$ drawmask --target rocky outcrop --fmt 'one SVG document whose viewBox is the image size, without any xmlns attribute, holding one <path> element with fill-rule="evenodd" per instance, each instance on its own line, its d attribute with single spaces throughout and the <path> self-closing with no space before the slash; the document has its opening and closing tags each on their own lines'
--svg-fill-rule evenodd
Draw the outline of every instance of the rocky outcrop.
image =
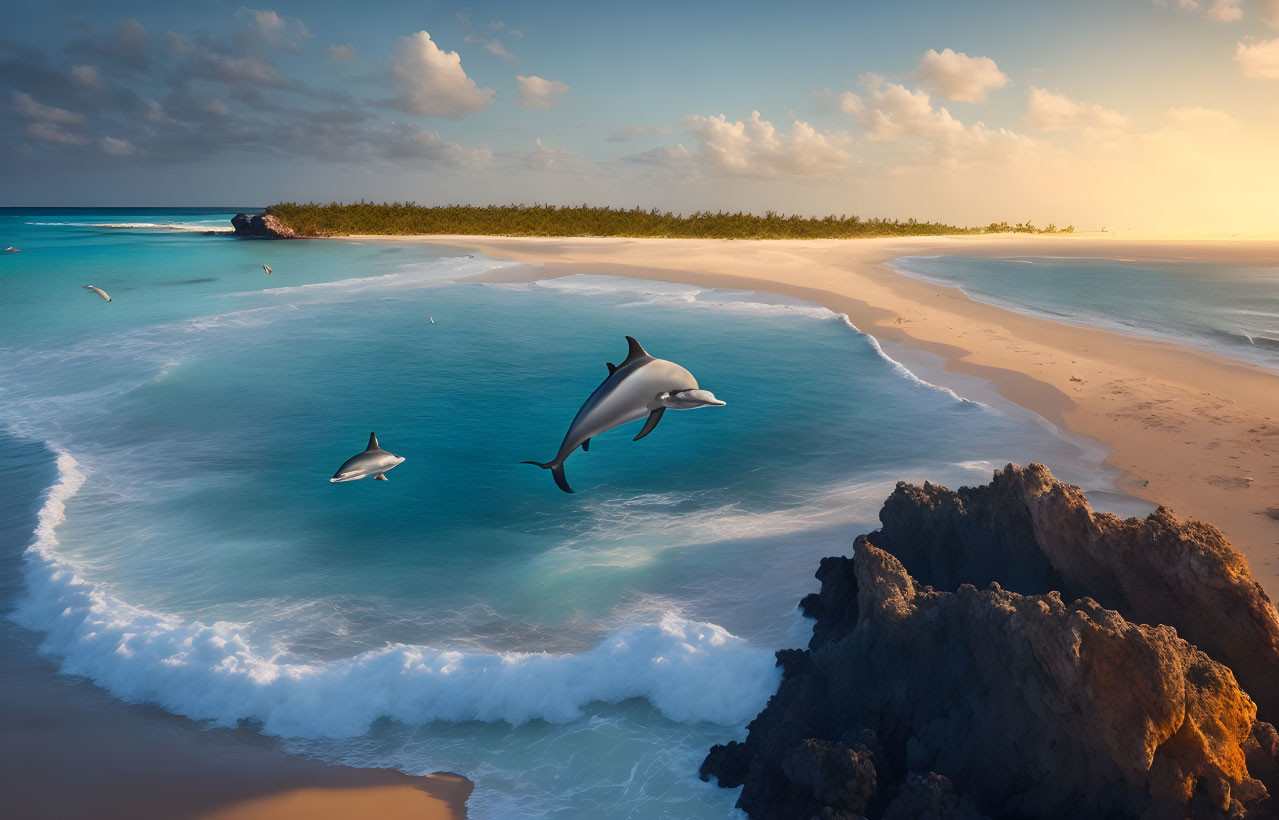
<svg viewBox="0 0 1279 820">
<path fill-rule="evenodd" d="M 292 229 L 282 223 L 278 218 L 271 214 L 251 214 L 241 213 L 236 215 L 231 219 L 235 237 L 241 237 L 279 239 L 301 238 Z"/>
<path fill-rule="evenodd" d="M 1212 525 L 1193 521 L 1180 522 L 1162 506 L 1146 519 L 1121 519 L 1113 515 L 1093 512 L 1079 488 L 1056 481 L 1045 465 L 1033 464 L 1026 467 L 1009 466 L 996 473 L 990 485 L 953 491 L 927 483 L 922 487 L 900 483 L 880 511 L 882 529 L 867 536 L 868 542 L 895 555 L 919 583 L 950 591 L 967 582 L 981 587 L 991 582 L 1024 594 L 1059 591 L 1066 600 L 1088 596 L 1132 622 L 1173 626 L 1178 634 L 1229 668 L 1258 703 L 1264 720 L 1279 721 L 1279 613 L 1249 571 L 1246 561 Z"/>
<path fill-rule="evenodd" d="M 809 650 L 778 653 L 785 674 L 778 692 L 750 726 L 746 741 L 712 748 L 701 775 L 743 790 L 738 805 L 757 818 L 1035 817 L 1196 818 L 1273 816 L 1267 785 L 1279 788 L 1279 737 L 1221 657 L 1243 662 L 1247 639 L 1255 640 L 1254 657 L 1273 645 L 1262 605 L 1270 606 L 1239 557 L 1211 526 L 1178 522 L 1164 509 L 1141 521 L 1094 515 L 1079 490 L 1056 482 L 1044 467 L 1006 468 L 989 487 L 951 492 L 940 487 L 899 485 L 880 515 L 885 528 L 856 542 L 853 557 L 824 558 L 818 573 L 822 591 L 803 600 L 804 613 L 817 620 Z M 1179 632 L 1198 614 L 1219 626 L 1232 614 L 1247 626 L 1211 640 L 1216 660 Z M 1129 614 L 1161 612 L 1175 623 L 1125 618 Z M 1121 575 L 1142 570 L 1147 591 Z M 1175 601 L 1194 602 L 1201 612 L 1173 611 Z M 1270 699 L 1279 680 L 1257 681 Z M 1140 554 L 1155 549 L 1164 559 Z"/>
</svg>

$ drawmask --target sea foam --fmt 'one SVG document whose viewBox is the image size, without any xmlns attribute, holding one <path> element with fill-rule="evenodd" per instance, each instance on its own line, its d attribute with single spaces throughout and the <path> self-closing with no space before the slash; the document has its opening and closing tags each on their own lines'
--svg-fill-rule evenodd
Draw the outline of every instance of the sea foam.
<svg viewBox="0 0 1279 820">
<path fill-rule="evenodd" d="M 667 613 L 659 621 L 625 628 L 588 651 L 576 654 L 465 651 L 399 644 L 331 662 L 283 663 L 243 639 L 241 624 L 188 621 L 132 605 L 80 576 L 73 565 L 57 553 L 57 526 L 65 519 L 67 503 L 86 482 L 86 472 L 69 452 L 58 453 L 58 477 L 38 515 L 35 540 L 26 553 L 27 596 L 14 616 L 27 627 L 47 633 L 42 649 L 62 658 L 64 672 L 86 676 L 124 700 L 155 703 L 172 712 L 228 726 L 246 719 L 259 722 L 266 733 L 294 737 L 349 737 L 362 734 L 381 716 L 411 725 L 439 721 L 504 721 L 516 725 L 537 719 L 560 723 L 579 717 L 585 704 L 645 698 L 671 720 L 738 725 L 760 710 L 779 681 L 771 652 L 751 645 L 720 627 Z"/>
</svg>

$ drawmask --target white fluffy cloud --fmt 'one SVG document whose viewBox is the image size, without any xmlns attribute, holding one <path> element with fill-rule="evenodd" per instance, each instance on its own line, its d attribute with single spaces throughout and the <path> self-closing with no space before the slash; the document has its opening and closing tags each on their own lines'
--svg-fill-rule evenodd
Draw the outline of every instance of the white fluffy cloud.
<svg viewBox="0 0 1279 820">
<path fill-rule="evenodd" d="M 484 108 L 492 102 L 494 91 L 489 87 L 479 88 L 473 80 L 466 75 L 457 52 L 446 52 L 437 47 L 424 29 L 408 37 L 398 38 L 394 53 L 394 78 L 399 95 L 395 103 L 401 109 L 414 114 L 459 119 L 474 111 Z"/>
<path fill-rule="evenodd" d="M 1022 135 L 1006 129 L 993 129 L 980 122 L 967 126 L 943 107 L 934 107 L 927 92 L 919 89 L 911 90 L 900 84 L 889 82 L 874 74 L 863 75 L 859 82 L 865 87 L 864 97 L 847 91 L 841 97 L 841 110 L 855 118 L 866 131 L 868 140 L 873 143 L 902 143 L 918 159 L 918 151 L 951 164 L 989 161 L 1029 147 L 1033 141 Z"/>
<path fill-rule="evenodd" d="M 684 128 L 701 142 L 696 155 L 707 169 L 719 175 L 759 178 L 814 175 L 841 169 L 850 164 L 849 138 L 844 134 L 819 132 L 806 122 L 794 121 L 789 134 L 778 134 L 772 123 L 762 120 L 759 111 L 754 111 L 746 121 L 728 121 L 724 115 L 686 117 L 683 122 Z"/>
<path fill-rule="evenodd" d="M 291 49 L 297 48 L 297 40 L 308 39 L 313 35 L 301 20 L 282 16 L 273 10 L 264 10 L 241 8 L 236 15 L 244 26 L 236 35 L 237 42 L 243 46 L 269 47 Z"/>
<path fill-rule="evenodd" d="M 1240 65 L 1244 77 L 1263 79 L 1279 79 L 1279 39 L 1250 43 L 1240 42 L 1237 47 L 1235 58 Z"/>
<path fill-rule="evenodd" d="M 1008 78 L 998 67 L 995 61 L 988 57 L 970 57 L 965 53 L 946 48 L 941 52 L 931 49 L 923 55 L 916 70 L 916 76 L 927 87 L 949 99 L 961 101 L 978 102 L 985 100 L 991 90 L 1004 87 L 1008 82 Z"/>
<path fill-rule="evenodd" d="M 1074 101 L 1063 95 L 1054 93 L 1032 86 L 1025 119 L 1032 127 L 1046 131 L 1054 131 L 1074 129 L 1122 129 L 1126 123 L 1126 117 L 1102 106 Z"/>
<path fill-rule="evenodd" d="M 520 98 L 516 103 L 522 107 L 534 110 L 550 110 L 560 103 L 565 94 L 569 91 L 569 86 L 562 82 L 549 80 L 536 76 L 517 76 L 520 94 Z"/>
</svg>

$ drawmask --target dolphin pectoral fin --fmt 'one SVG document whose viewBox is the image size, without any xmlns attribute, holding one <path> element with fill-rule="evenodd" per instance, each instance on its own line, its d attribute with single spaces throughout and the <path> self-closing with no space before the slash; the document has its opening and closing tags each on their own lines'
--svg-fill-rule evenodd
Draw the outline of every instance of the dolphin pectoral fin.
<svg viewBox="0 0 1279 820">
<path fill-rule="evenodd" d="M 374 476 L 374 480 L 386 481 L 390 480 L 382 472 Z"/>
<path fill-rule="evenodd" d="M 366 452 L 380 449 L 379 443 L 375 433 L 371 433 L 370 436 L 368 445 L 366 448 Z"/>
<path fill-rule="evenodd" d="M 581 447 L 584 452 L 589 452 L 589 447 L 591 439 L 587 438 L 582 444 Z"/>
<path fill-rule="evenodd" d="M 568 484 L 564 472 L 564 467 L 562 462 L 558 463 L 554 462 L 542 463 L 534 461 L 524 461 L 523 463 L 541 467 L 543 469 L 550 469 L 556 484 L 560 489 L 566 493 L 575 493 Z"/>
<path fill-rule="evenodd" d="M 652 432 L 656 427 L 666 409 L 665 407 L 660 407 L 651 413 L 643 428 L 633 441 L 637 441 L 643 438 Z"/>
<path fill-rule="evenodd" d="M 610 375 L 611 375 L 617 370 L 617 366 L 610 362 L 606 362 L 606 366 Z"/>
</svg>

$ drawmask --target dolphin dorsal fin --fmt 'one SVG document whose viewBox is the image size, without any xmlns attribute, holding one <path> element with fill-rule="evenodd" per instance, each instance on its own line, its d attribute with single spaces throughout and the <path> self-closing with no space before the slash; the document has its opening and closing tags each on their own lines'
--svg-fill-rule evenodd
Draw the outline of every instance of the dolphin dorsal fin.
<svg viewBox="0 0 1279 820">
<path fill-rule="evenodd" d="M 619 367 L 624 367 L 638 359 L 650 356 L 642 347 L 636 339 L 630 336 L 626 336 L 629 346 L 628 354 L 626 358 Z"/>
<path fill-rule="evenodd" d="M 366 449 L 366 452 L 372 451 L 381 449 L 375 433 L 370 433 L 369 443 Z"/>
<path fill-rule="evenodd" d="M 610 362 L 606 362 L 606 366 L 610 375 L 611 375 L 617 370 L 617 366 Z"/>
</svg>

